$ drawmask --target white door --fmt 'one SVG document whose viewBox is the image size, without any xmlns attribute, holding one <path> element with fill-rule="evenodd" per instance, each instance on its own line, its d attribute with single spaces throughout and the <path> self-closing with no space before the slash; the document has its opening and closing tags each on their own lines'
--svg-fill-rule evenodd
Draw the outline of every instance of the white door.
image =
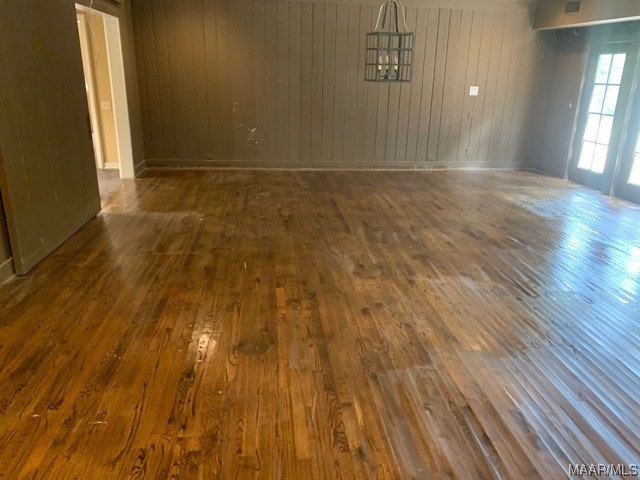
<svg viewBox="0 0 640 480">
<path fill-rule="evenodd" d="M 78 29 L 80 40 L 82 58 L 89 113 L 89 119 L 91 130 L 97 168 L 104 169 L 104 159 L 103 155 L 99 124 L 99 117 L 97 107 L 97 102 L 95 93 L 93 71 L 91 61 L 91 53 L 88 38 L 88 31 L 86 14 L 78 11 L 77 16 Z"/>
</svg>

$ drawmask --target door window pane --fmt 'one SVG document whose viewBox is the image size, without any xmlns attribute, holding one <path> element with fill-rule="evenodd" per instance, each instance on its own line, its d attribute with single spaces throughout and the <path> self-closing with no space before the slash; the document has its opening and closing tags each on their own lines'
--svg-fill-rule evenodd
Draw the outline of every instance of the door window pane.
<svg viewBox="0 0 640 480">
<path fill-rule="evenodd" d="M 605 55 L 600 55 L 597 68 L 595 83 L 607 83 L 609 76 L 612 60 L 612 56 L 610 53 Z"/>
<path fill-rule="evenodd" d="M 603 106 L 605 97 L 606 89 L 606 85 L 596 85 L 594 88 L 589 109 L 589 112 L 596 113 L 601 113 Z"/>
<path fill-rule="evenodd" d="M 606 93 L 603 107 L 602 112 L 609 115 L 614 115 L 616 109 L 618 97 L 619 90 L 620 86 L 608 86 Z"/>
<path fill-rule="evenodd" d="M 608 146 L 604 145 L 597 144 L 595 148 L 594 156 L 593 161 L 591 168 L 592 172 L 600 174 L 604 172 L 606 164 L 608 150 Z"/>
<path fill-rule="evenodd" d="M 591 142 L 595 142 L 598 137 L 598 134 L 601 116 L 596 114 L 589 114 L 585 131 L 583 139 Z"/>
<path fill-rule="evenodd" d="M 593 160 L 594 152 L 596 144 L 592 142 L 584 141 L 582 147 L 581 156 L 578 165 L 578 167 L 582 169 L 590 170 Z"/>
<path fill-rule="evenodd" d="M 640 186 L 640 152 L 636 152 L 634 156 L 634 161 L 629 179 L 629 184 Z"/>
<path fill-rule="evenodd" d="M 639 135 L 634 154 L 633 160 L 633 164 L 631 170 L 630 176 L 628 182 L 629 184 L 640 186 L 640 135 Z"/>
<path fill-rule="evenodd" d="M 600 144 L 608 145 L 610 140 L 614 116 L 610 116 L 604 115 L 601 119 L 597 138 L 597 142 Z"/>
<path fill-rule="evenodd" d="M 609 79 L 607 83 L 611 84 L 615 84 L 619 85 L 622 79 L 626 58 L 626 54 L 614 54 L 611 70 Z"/>
</svg>

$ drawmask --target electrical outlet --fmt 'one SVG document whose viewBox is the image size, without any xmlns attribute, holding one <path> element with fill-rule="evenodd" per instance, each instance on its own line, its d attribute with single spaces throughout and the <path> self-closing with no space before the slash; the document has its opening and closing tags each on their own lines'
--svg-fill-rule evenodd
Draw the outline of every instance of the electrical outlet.
<svg viewBox="0 0 640 480">
<path fill-rule="evenodd" d="M 469 89 L 469 95 L 472 96 L 478 96 L 479 94 L 479 86 L 470 86 Z"/>
<path fill-rule="evenodd" d="M 101 109 L 105 111 L 107 111 L 111 110 L 111 102 L 107 101 L 101 101 Z"/>
<path fill-rule="evenodd" d="M 467 157 L 472 155 L 472 149 L 468 147 L 467 149 L 466 147 L 466 153 L 465 153 Z"/>
</svg>

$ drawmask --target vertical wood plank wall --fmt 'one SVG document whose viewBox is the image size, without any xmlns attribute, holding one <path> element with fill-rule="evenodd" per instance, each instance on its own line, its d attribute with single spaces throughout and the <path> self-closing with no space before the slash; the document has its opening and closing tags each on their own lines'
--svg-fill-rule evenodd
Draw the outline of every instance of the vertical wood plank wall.
<svg viewBox="0 0 640 480">
<path fill-rule="evenodd" d="M 417 39 L 414 78 L 411 84 L 377 84 L 364 81 L 364 39 L 375 23 L 378 6 L 369 1 L 219 0 L 133 0 L 133 16 L 140 88 L 146 162 L 149 166 L 228 165 L 269 167 L 422 168 L 523 168 L 532 164 L 538 96 L 544 83 L 543 69 L 548 51 L 540 34 L 532 30 L 532 16 L 528 2 L 463 1 L 435 2 L 431 0 L 407 6 L 407 22 Z M 469 85 L 479 85 L 479 97 L 468 97 Z"/>
<path fill-rule="evenodd" d="M 3 2 L 0 18 L 0 163 L 0 183 L 16 273 L 23 275 L 100 211 L 100 202 L 90 135 L 87 122 L 87 106 L 74 4 L 55 0 L 32 0 L 23 2 Z"/>
<path fill-rule="evenodd" d="M 578 105 L 583 72 L 586 59 L 586 39 L 584 35 L 576 35 L 573 30 L 545 33 L 553 36 L 552 59 L 547 69 L 549 86 L 547 90 L 549 94 L 545 100 L 545 112 L 540 116 L 545 120 L 541 123 L 540 142 L 536 153 L 538 156 L 534 165 L 534 170 L 558 177 L 564 177 L 572 141 L 574 122 Z"/>
<path fill-rule="evenodd" d="M 100 203 L 93 152 L 87 123 L 87 107 L 74 2 L 54 0 L 30 0 L 21 2 L 4 2 L 0 10 L 0 180 L 5 209 L 0 216 L 0 225 L 6 221 L 11 250 L 6 239 L 6 231 L 0 226 L 0 282 L 7 272 L 13 273 L 8 256 L 12 254 L 16 270 L 20 275 L 27 272 L 100 210 Z M 133 40 L 130 2 L 119 5 L 109 0 L 76 0 L 80 3 L 119 17 L 122 34 L 134 156 L 137 172 L 144 170 L 141 116 L 139 112 L 138 87 Z"/>
</svg>

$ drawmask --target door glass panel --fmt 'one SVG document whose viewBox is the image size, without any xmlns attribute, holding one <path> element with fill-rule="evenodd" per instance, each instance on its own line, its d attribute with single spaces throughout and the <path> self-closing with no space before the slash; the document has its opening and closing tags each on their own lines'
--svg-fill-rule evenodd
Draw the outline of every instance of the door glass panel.
<svg viewBox="0 0 640 480">
<path fill-rule="evenodd" d="M 591 170 L 591 168 L 593 161 L 594 152 L 596 144 L 592 142 L 585 141 L 583 144 L 582 150 L 579 162 L 578 167 L 582 169 Z"/>
<path fill-rule="evenodd" d="M 615 112 L 618 96 L 619 90 L 619 86 L 608 86 L 606 93 L 602 113 L 609 115 L 613 115 Z"/>
<path fill-rule="evenodd" d="M 628 183 L 635 185 L 640 186 L 640 137 L 639 137 L 635 150 L 633 159 L 633 163 Z"/>
<path fill-rule="evenodd" d="M 600 124 L 600 120 L 601 116 L 596 114 L 589 114 L 588 117 L 587 124 L 585 130 L 584 137 L 583 137 L 585 141 L 595 142 L 597 140 Z"/>
<path fill-rule="evenodd" d="M 615 112 L 617 107 L 619 92 L 626 59 L 626 53 L 618 54 L 603 54 L 599 56 L 591 98 L 589 104 L 589 111 L 583 136 L 582 147 L 578 164 L 578 168 L 598 174 L 602 174 L 605 170 Z"/>
<path fill-rule="evenodd" d="M 598 144 L 608 145 L 610 140 L 613 122 L 613 116 L 602 116 L 598 133 L 597 140 Z"/>
<path fill-rule="evenodd" d="M 606 85 L 596 85 L 594 88 L 590 105 L 589 112 L 593 112 L 598 113 L 602 112 L 603 105 L 606 91 Z"/>
<path fill-rule="evenodd" d="M 611 71 L 608 83 L 611 84 L 615 84 L 619 85 L 621 83 L 626 59 L 626 54 L 616 54 L 613 59 L 613 63 L 611 69 Z"/>
<path fill-rule="evenodd" d="M 600 174 L 604 172 L 605 169 L 608 150 L 608 146 L 597 144 L 595 148 L 594 157 L 593 162 L 591 168 L 592 172 Z"/>
<path fill-rule="evenodd" d="M 600 55 L 598 63 L 595 82 L 598 83 L 607 83 L 611 69 L 612 55 L 610 54 L 606 54 L 604 55 Z"/>
</svg>

